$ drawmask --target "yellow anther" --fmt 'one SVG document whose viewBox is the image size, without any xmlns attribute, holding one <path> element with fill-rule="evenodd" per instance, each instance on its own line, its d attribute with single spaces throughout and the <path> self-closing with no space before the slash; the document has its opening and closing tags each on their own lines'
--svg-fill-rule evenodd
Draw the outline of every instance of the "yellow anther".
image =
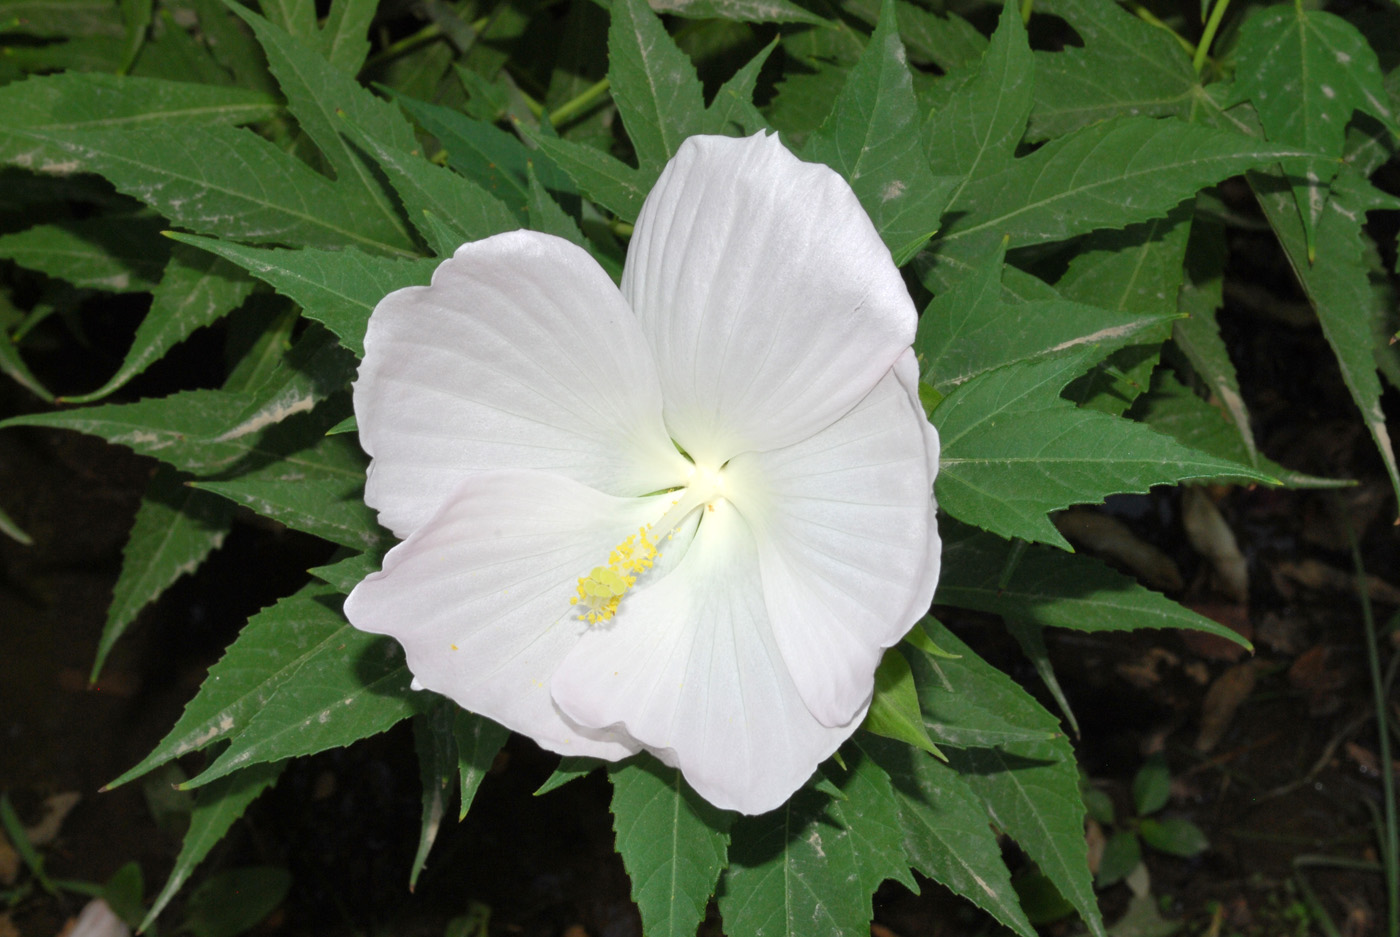
<svg viewBox="0 0 1400 937">
<path fill-rule="evenodd" d="M 610 551 L 608 565 L 594 567 L 587 576 L 578 579 L 577 596 L 570 598 L 570 604 L 584 606 L 579 618 L 591 624 L 608 621 L 615 615 L 621 598 L 626 591 L 636 583 L 637 575 L 652 567 L 659 555 L 649 534 L 651 528 L 643 526 Z"/>
</svg>

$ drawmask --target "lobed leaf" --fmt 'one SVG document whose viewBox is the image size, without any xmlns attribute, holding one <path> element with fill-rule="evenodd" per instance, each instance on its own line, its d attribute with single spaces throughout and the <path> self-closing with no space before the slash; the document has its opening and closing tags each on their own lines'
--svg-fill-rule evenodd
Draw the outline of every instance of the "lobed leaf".
<svg viewBox="0 0 1400 937">
<path fill-rule="evenodd" d="M 610 89 L 636 153 L 640 168 L 654 178 L 687 137 L 700 132 L 704 121 L 703 90 L 693 64 L 666 32 L 660 20 L 644 0 L 610 0 L 611 19 L 608 36 Z"/>
<path fill-rule="evenodd" d="M 413 891 L 435 841 L 448 807 L 458 769 L 458 755 L 453 726 L 457 705 L 445 697 L 437 697 L 425 710 L 414 715 L 413 724 L 415 747 L 418 757 L 422 787 L 422 807 L 419 842 L 409 872 L 409 890 Z"/>
<path fill-rule="evenodd" d="M 491 768 L 498 753 L 510 735 L 510 731 L 487 718 L 454 706 L 453 711 L 452 731 L 456 744 L 458 762 L 456 768 L 460 781 L 459 819 L 465 818 L 483 779 Z"/>
<path fill-rule="evenodd" d="M 105 215 L 85 219 L 36 224 L 21 231 L 0 235 L 0 257 L 82 288 L 111 292 L 146 292 L 154 289 L 170 250 L 159 236 L 159 219 Z"/>
<path fill-rule="evenodd" d="M 645 757 L 609 766 L 608 774 L 613 790 L 611 805 L 618 849 L 631 881 L 632 896 L 640 911 L 645 932 L 656 937 L 691 937 L 699 926 L 721 870 L 727 865 L 728 829 L 735 815 L 712 807 L 686 785 L 679 771 Z"/>
</svg>

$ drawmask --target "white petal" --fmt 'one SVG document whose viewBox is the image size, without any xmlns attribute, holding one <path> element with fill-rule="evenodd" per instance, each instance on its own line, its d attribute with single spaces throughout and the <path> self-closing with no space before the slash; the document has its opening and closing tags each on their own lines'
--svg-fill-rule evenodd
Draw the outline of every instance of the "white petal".
<svg viewBox="0 0 1400 937">
<path fill-rule="evenodd" d="M 717 465 L 738 452 L 788 445 L 825 426 L 863 397 L 913 339 L 917 315 L 902 279 L 881 239 L 847 183 L 828 167 L 799 161 L 774 137 L 691 137 L 681 147 L 644 203 L 628 253 L 622 287 L 656 353 L 670 433 L 697 461 Z"/>
<path fill-rule="evenodd" d="M 383 571 L 362 581 L 346 600 L 345 614 L 358 629 L 392 636 L 404 646 L 409 666 L 419 684 L 533 738 L 544 747 L 560 753 L 618 759 L 636 751 L 638 746 L 621 733 L 583 729 L 560 714 L 547 689 L 556 667 L 589 630 L 569 602 L 579 577 L 606 561 L 611 548 L 665 511 L 666 498 L 618 499 L 559 476 L 538 472 L 504 471 L 476 475 L 462 483 L 428 522 L 386 556 Z"/>
<path fill-rule="evenodd" d="M 765 597 L 777 646 L 808 708 L 823 725 L 843 725 L 868 704 L 882 650 L 895 643 L 930 607 L 941 560 L 932 493 L 939 441 L 917 398 L 917 363 L 909 350 L 868 396 L 828 428 L 789 448 L 737 456 L 724 471 L 734 505 L 753 529 L 758 549 Z"/>
<path fill-rule="evenodd" d="M 850 725 L 832 728 L 821 725 L 803 704 L 774 641 L 766 611 L 753 538 L 737 512 L 725 501 L 705 513 L 693 542 L 674 570 L 659 582 L 624 599 L 625 606 L 609 624 L 585 636 L 556 671 L 550 690 L 562 710 L 580 724 L 615 728 L 642 743 L 666 763 L 680 768 L 693 788 L 714 805 L 753 814 L 779 807 L 857 727 L 865 709 L 852 714 Z"/>
<path fill-rule="evenodd" d="M 473 472 L 505 468 L 551 470 L 597 489 L 621 496 L 652 492 L 677 483 L 687 467 L 664 431 L 655 365 L 634 316 L 605 272 L 581 248 L 549 235 L 519 230 L 464 245 L 435 271 L 431 286 L 397 290 L 380 302 L 370 319 L 354 399 L 361 443 L 373 457 L 365 500 L 380 512 L 380 521 L 402 538 L 423 524 L 458 482 Z"/>
</svg>

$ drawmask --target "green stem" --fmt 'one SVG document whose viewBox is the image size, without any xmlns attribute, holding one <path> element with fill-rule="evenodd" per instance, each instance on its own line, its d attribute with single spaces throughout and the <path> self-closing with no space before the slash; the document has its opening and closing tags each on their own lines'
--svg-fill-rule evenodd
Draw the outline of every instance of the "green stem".
<svg viewBox="0 0 1400 937">
<path fill-rule="evenodd" d="M 441 27 L 436 24 L 429 24 L 416 32 L 393 43 L 371 57 L 365 63 L 361 71 L 367 71 L 404 56 L 444 35 Z"/>
<path fill-rule="evenodd" d="M 1345 522 L 1356 576 L 1356 585 L 1361 604 L 1368 664 L 1374 697 L 1384 815 L 1384 839 L 1381 845 L 1388 909 L 1388 927 L 1385 933 L 1391 937 L 1400 937 L 1400 824 L 1397 820 L 1397 803 L 1387 723 L 1389 714 L 1386 704 L 1386 681 L 1382 677 L 1379 659 L 1379 640 L 1362 556 L 1356 532 L 1339 498 L 1334 495 L 1333 500 L 1337 514 Z"/>
<path fill-rule="evenodd" d="M 1198 76 L 1202 71 L 1207 60 L 1210 47 L 1223 19 L 1225 12 L 1229 5 L 1230 0 L 1217 0 L 1211 12 L 1193 58 L 1193 67 Z"/>
<path fill-rule="evenodd" d="M 550 113 L 551 122 L 557 128 L 566 123 L 592 105 L 598 98 L 609 90 L 610 84 L 608 77 L 604 77 L 572 99 L 561 105 Z"/>
<path fill-rule="evenodd" d="M 1130 6 L 1134 14 L 1145 22 L 1169 33 L 1182 47 L 1188 55 L 1194 57 L 1198 48 L 1171 27 L 1161 20 L 1147 8 L 1137 3 L 1131 3 Z"/>
<path fill-rule="evenodd" d="M 1028 24 L 1033 10 L 1033 0 L 1022 0 L 1020 12 L 1023 22 Z"/>
</svg>

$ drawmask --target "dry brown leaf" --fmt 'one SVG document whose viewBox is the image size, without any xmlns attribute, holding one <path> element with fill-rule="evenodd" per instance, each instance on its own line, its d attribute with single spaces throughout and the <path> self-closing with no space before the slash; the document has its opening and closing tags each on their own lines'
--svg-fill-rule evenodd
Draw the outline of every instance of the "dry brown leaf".
<svg viewBox="0 0 1400 937">
<path fill-rule="evenodd" d="M 13 922 L 8 914 L 0 914 L 0 937 L 21 937 L 21 933 Z"/>
<path fill-rule="evenodd" d="M 1092 875 L 1097 875 L 1099 869 L 1106 844 L 1107 838 L 1100 824 L 1092 818 L 1087 818 L 1085 833 L 1089 869 Z"/>
<path fill-rule="evenodd" d="M 0 884 L 8 887 L 13 885 L 17 879 L 21 863 L 20 856 L 8 839 L 4 832 L 0 830 Z M 0 933 L 0 937 L 4 934 Z"/>
<path fill-rule="evenodd" d="M 39 822 L 25 830 L 25 835 L 34 846 L 41 847 L 50 844 L 56 837 L 64 820 L 81 799 L 81 794 L 70 791 L 51 795 L 44 800 L 44 813 Z"/>
<path fill-rule="evenodd" d="M 1237 662 L 1248 653 L 1247 649 L 1238 644 L 1223 637 L 1199 631 L 1182 631 L 1181 635 L 1183 642 L 1193 653 L 1211 660 Z M 1231 603 L 1209 602 L 1186 602 L 1190 609 L 1229 628 L 1248 640 L 1253 639 L 1253 628 L 1246 606 Z"/>
<path fill-rule="evenodd" d="M 1274 565 L 1275 572 L 1309 589 L 1324 591 L 1337 591 L 1355 593 L 1356 580 L 1353 574 L 1325 564 L 1315 559 L 1310 558 L 1297 561 L 1282 561 Z M 1394 605 L 1400 605 L 1400 589 L 1374 575 L 1367 576 L 1367 587 L 1370 598 L 1374 601 Z"/>
<path fill-rule="evenodd" d="M 1247 602 L 1249 593 L 1248 565 L 1239 548 L 1234 534 L 1205 490 L 1194 485 L 1183 488 L 1182 521 L 1188 538 L 1197 552 L 1210 562 L 1215 572 L 1216 582 L 1222 593 L 1241 603 Z"/>
<path fill-rule="evenodd" d="M 1152 588 L 1169 592 L 1178 591 L 1183 588 L 1183 579 L 1175 562 L 1158 548 L 1140 539 L 1122 522 L 1108 515 L 1088 509 L 1074 508 L 1059 513 L 1055 518 L 1055 523 L 1062 534 L 1077 545 L 1126 567 Z"/>
<path fill-rule="evenodd" d="M 1239 707 L 1252 694 L 1256 681 L 1255 662 L 1251 661 L 1233 666 L 1222 673 L 1210 686 L 1202 703 L 1201 727 L 1194 748 L 1203 753 L 1211 751 L 1223 738 L 1228 730 Z"/>
<path fill-rule="evenodd" d="M 1325 715 L 1336 711 L 1342 705 L 1341 692 L 1347 685 L 1347 674 L 1341 669 L 1331 665 L 1329 649 L 1319 644 L 1296 658 L 1290 667 L 1287 674 L 1290 685 L 1307 696 L 1310 715 Z"/>
</svg>

